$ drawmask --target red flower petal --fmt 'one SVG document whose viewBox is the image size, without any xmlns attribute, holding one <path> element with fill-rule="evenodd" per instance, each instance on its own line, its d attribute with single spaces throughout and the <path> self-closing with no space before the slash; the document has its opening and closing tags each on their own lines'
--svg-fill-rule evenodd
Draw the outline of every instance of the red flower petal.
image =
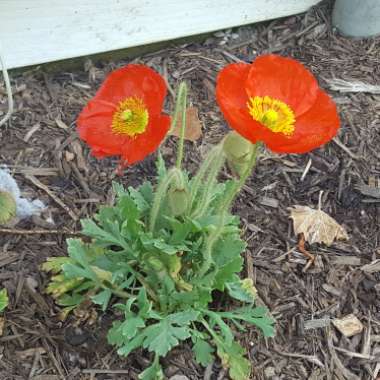
<svg viewBox="0 0 380 380">
<path fill-rule="evenodd" d="M 110 155 L 116 155 L 120 154 L 122 145 L 124 144 L 125 138 L 115 134 L 111 131 L 112 118 L 116 108 L 113 104 L 94 99 L 89 101 L 78 117 L 77 124 L 80 138 L 90 145 L 93 151 L 101 151 Z"/>
<path fill-rule="evenodd" d="M 129 65 L 111 73 L 106 79 L 94 98 L 90 100 L 79 116 L 77 121 L 79 136 L 89 144 L 93 155 L 100 158 L 114 155 L 122 157 L 123 165 L 125 160 L 128 164 L 141 160 L 156 149 L 164 138 L 170 126 L 170 117 L 161 114 L 162 108 L 167 89 L 164 79 L 157 73 L 148 67 L 141 65 Z M 142 133 L 132 137 L 127 134 L 118 134 L 113 132 L 112 127 L 113 118 L 121 102 L 131 97 L 136 97 L 142 100 L 149 116 L 146 130 Z"/>
<path fill-rule="evenodd" d="M 143 159 L 148 155 L 156 150 L 169 130 L 171 121 L 170 117 L 166 115 L 158 115 L 151 118 L 146 130 L 144 133 L 129 139 L 123 146 L 121 155 L 128 165 L 132 164 Z"/>
<path fill-rule="evenodd" d="M 318 83 L 314 77 L 302 64 L 295 60 L 275 55 L 264 55 L 255 59 L 251 66 L 245 85 L 247 93 L 249 97 L 260 96 L 269 96 L 284 102 L 291 107 L 296 117 L 304 113 L 314 104 L 318 89 Z"/>
<path fill-rule="evenodd" d="M 285 142 L 281 142 L 273 140 L 266 140 L 265 142 L 272 151 L 280 153 L 304 153 L 312 150 L 324 144 L 332 139 L 336 134 L 340 126 L 340 122 L 335 103 L 333 101 L 323 90 L 319 90 L 314 105 L 305 113 L 296 119 L 295 134 Z"/>
<path fill-rule="evenodd" d="M 249 114 L 247 105 L 248 99 L 244 86 L 244 84 L 248 76 L 251 66 L 250 64 L 240 63 L 235 63 L 228 65 L 222 69 L 217 78 L 216 93 L 216 97 L 218 104 L 221 109 L 224 116 L 227 121 L 233 129 L 253 143 L 257 141 L 254 132 L 258 124 Z"/>
<path fill-rule="evenodd" d="M 165 96 L 166 96 L 167 90 L 166 84 L 163 78 L 156 72 L 147 66 L 130 64 L 114 71 L 110 73 L 95 96 L 96 100 L 103 100 L 118 105 L 120 101 L 124 100 L 125 98 L 133 96 L 141 98 L 147 106 L 150 114 L 157 114 L 161 113 Z"/>
</svg>

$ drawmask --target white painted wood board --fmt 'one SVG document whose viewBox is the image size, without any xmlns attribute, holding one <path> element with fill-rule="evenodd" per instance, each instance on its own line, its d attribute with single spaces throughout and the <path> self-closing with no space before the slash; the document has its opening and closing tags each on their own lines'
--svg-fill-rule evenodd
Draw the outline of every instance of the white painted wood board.
<svg viewBox="0 0 380 380">
<path fill-rule="evenodd" d="M 13 68 L 70 58 L 158 42 L 276 18 L 304 12 L 321 0 L 150 0 L 0 0 L 0 37 L 4 58 L 8 67 Z"/>
</svg>

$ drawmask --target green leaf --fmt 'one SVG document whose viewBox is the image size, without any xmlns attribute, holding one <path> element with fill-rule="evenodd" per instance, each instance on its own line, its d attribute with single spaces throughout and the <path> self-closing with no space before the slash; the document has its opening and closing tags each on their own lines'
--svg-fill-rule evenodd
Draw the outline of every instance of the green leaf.
<svg viewBox="0 0 380 380">
<path fill-rule="evenodd" d="M 73 259 L 82 266 L 85 267 L 88 265 L 88 260 L 86 256 L 86 252 L 84 243 L 79 239 L 67 239 L 68 252 L 71 258 Z"/>
<path fill-rule="evenodd" d="M 91 299 L 93 302 L 94 303 L 101 306 L 103 312 L 104 311 L 105 311 L 107 307 L 111 297 L 112 293 L 110 289 L 105 289 L 96 295 L 91 297 Z"/>
<path fill-rule="evenodd" d="M 214 348 L 205 340 L 198 336 L 195 339 L 195 343 L 192 348 L 195 355 L 195 358 L 197 362 L 198 363 L 205 367 L 213 361 L 213 356 Z"/>
<path fill-rule="evenodd" d="M 223 320 L 221 316 L 222 313 L 213 312 L 208 310 L 203 312 L 210 317 L 210 325 L 212 326 L 216 324 L 219 326 L 221 333 L 222 333 L 227 345 L 231 344 L 233 340 L 233 336 L 232 332 L 230 328 Z"/>
<path fill-rule="evenodd" d="M 139 310 L 139 316 L 144 317 L 146 317 L 149 313 L 150 312 L 152 307 L 152 303 L 148 300 L 146 291 L 144 287 L 142 287 L 139 292 L 138 295 L 137 299 L 137 303 Z"/>
<path fill-rule="evenodd" d="M 241 255 L 247 244 L 235 235 L 226 235 L 216 243 L 213 252 L 213 257 L 216 267 L 215 281 L 214 285 L 216 289 L 223 291 L 226 283 L 236 281 L 236 274 L 240 272 L 242 268 L 243 262 Z"/>
<path fill-rule="evenodd" d="M 141 380 L 164 380 L 164 375 L 161 367 L 158 361 L 159 360 L 155 360 L 152 365 L 144 370 L 138 377 Z"/>
<path fill-rule="evenodd" d="M 253 281 L 247 278 L 243 280 L 239 279 L 233 282 L 229 282 L 225 284 L 228 291 L 229 295 L 237 300 L 244 302 L 250 303 L 254 303 L 256 298 L 257 291 L 253 285 Z"/>
<path fill-rule="evenodd" d="M 274 319 L 268 315 L 268 309 L 264 307 L 255 307 L 247 306 L 235 310 L 231 312 L 219 312 L 218 314 L 223 318 L 228 318 L 232 320 L 238 320 L 247 322 L 256 326 L 260 328 L 266 337 L 274 337 Z"/>
<path fill-rule="evenodd" d="M 85 297 L 79 294 L 70 295 L 66 294 L 65 294 L 58 299 L 57 302 L 60 306 L 72 306 L 76 307 L 77 306 L 85 300 Z"/>
<path fill-rule="evenodd" d="M 74 261 L 69 257 L 48 257 L 46 261 L 42 265 L 42 270 L 46 272 L 51 272 L 54 274 L 59 273 L 62 269 L 62 265 Z"/>
<path fill-rule="evenodd" d="M 114 321 L 112 326 L 109 330 L 107 336 L 108 343 L 119 347 L 123 345 L 126 341 L 124 336 L 122 335 L 121 330 L 122 322 L 118 321 Z"/>
<path fill-rule="evenodd" d="M 238 343 L 234 342 L 231 344 L 226 344 L 218 340 L 215 341 L 217 348 L 217 353 L 221 361 L 224 368 L 229 369 L 229 374 L 232 380 L 249 380 L 250 376 L 251 368 L 250 362 L 244 357 L 246 351 Z"/>
<path fill-rule="evenodd" d="M 0 312 L 1 312 L 8 306 L 9 302 L 9 298 L 7 292 L 8 291 L 4 288 L 0 290 Z"/>
<path fill-rule="evenodd" d="M 129 341 L 124 343 L 118 350 L 117 353 L 122 356 L 127 356 L 133 351 L 139 347 L 141 347 L 144 339 L 144 335 L 141 334 L 136 336 Z M 124 336 L 123 339 L 125 339 Z"/>
<path fill-rule="evenodd" d="M 98 280 L 94 272 L 93 273 L 89 267 L 85 268 L 79 267 L 78 265 L 70 264 L 72 263 L 68 263 L 63 265 L 63 270 L 67 279 L 71 279 L 86 278 L 94 281 Z"/>
<path fill-rule="evenodd" d="M 170 244 L 177 245 L 177 244 L 181 244 L 185 241 L 189 234 L 196 231 L 196 228 L 191 220 L 187 220 L 183 223 L 173 218 L 168 219 L 172 229 L 172 235 L 170 240 Z"/>
<path fill-rule="evenodd" d="M 191 305 L 196 308 L 206 308 L 208 304 L 212 301 L 211 288 L 194 287 L 192 291 L 180 292 L 173 293 L 170 297 L 172 301 L 179 305 Z"/>
<path fill-rule="evenodd" d="M 113 233 L 108 232 L 104 230 L 96 224 L 93 220 L 89 219 L 81 220 L 82 230 L 83 234 L 93 238 L 97 239 L 97 243 L 103 246 L 115 245 L 120 246 L 124 248 L 124 244 L 120 237 L 115 237 Z M 110 222 L 106 224 L 110 227 Z M 118 236 L 121 234 L 118 232 Z"/>
<path fill-rule="evenodd" d="M 188 325 L 190 322 L 195 321 L 198 319 L 200 312 L 195 310 L 189 310 L 187 311 L 179 312 L 172 314 L 171 314 L 166 318 L 171 322 L 169 323 L 174 323 L 180 325 Z"/>
<path fill-rule="evenodd" d="M 128 339 L 131 339 L 135 337 L 139 330 L 145 326 L 144 320 L 142 318 L 134 316 L 130 316 L 122 323 L 121 327 L 122 335 Z"/>
<path fill-rule="evenodd" d="M 117 204 L 117 209 L 119 210 L 120 214 L 122 220 L 127 220 L 130 222 L 135 222 L 139 219 L 140 213 L 137 206 L 132 197 L 128 195 L 129 196 L 122 196 L 119 200 Z"/>
<path fill-rule="evenodd" d="M 167 244 L 164 240 L 163 238 L 154 238 L 148 234 L 144 234 L 146 235 L 141 235 L 140 239 L 145 249 L 150 250 L 154 249 L 160 252 L 165 253 L 169 255 L 173 255 L 179 252 L 187 251 L 189 249 L 184 245 L 175 245 Z"/>
<path fill-rule="evenodd" d="M 235 280 L 238 273 L 242 270 L 243 264 L 243 260 L 239 255 L 226 264 L 220 266 L 215 269 L 216 272 L 213 286 L 220 291 L 224 291 L 226 283 L 230 282 Z"/>
<path fill-rule="evenodd" d="M 141 213 L 147 212 L 150 209 L 153 197 L 153 192 L 152 185 L 148 182 L 144 182 L 144 183 L 137 191 L 135 188 L 131 187 L 128 188 L 129 193 L 134 202 Z"/>
<path fill-rule="evenodd" d="M 244 251 L 246 247 L 246 243 L 237 236 L 235 235 L 226 235 L 221 239 L 219 239 L 215 246 L 213 250 L 213 258 L 215 263 L 220 267 L 225 265 L 233 261 Z"/>
<path fill-rule="evenodd" d="M 116 195 L 119 198 L 125 195 L 129 195 L 128 194 L 124 187 L 120 184 L 116 182 L 112 182 L 112 187 L 113 191 Z"/>
<path fill-rule="evenodd" d="M 160 356 L 165 356 L 171 349 L 179 344 L 179 341 L 184 340 L 190 337 L 190 332 L 188 327 L 186 326 L 177 327 L 172 324 L 168 318 L 167 318 L 155 324 L 151 325 L 144 330 L 145 339 L 143 345 L 144 348 L 148 348 L 148 350 L 155 353 Z"/>
</svg>

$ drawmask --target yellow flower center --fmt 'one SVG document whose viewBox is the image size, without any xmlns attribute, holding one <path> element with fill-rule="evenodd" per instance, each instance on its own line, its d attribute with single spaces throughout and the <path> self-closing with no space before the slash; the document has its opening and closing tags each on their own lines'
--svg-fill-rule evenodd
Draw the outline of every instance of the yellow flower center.
<svg viewBox="0 0 380 380">
<path fill-rule="evenodd" d="M 112 132 L 119 135 L 128 135 L 129 137 L 133 137 L 136 135 L 144 133 L 148 124 L 149 118 L 149 114 L 145 104 L 142 99 L 135 97 L 129 97 L 124 100 L 120 102 L 116 111 L 113 116 L 112 123 Z"/>
<path fill-rule="evenodd" d="M 249 112 L 253 119 L 264 125 L 273 132 L 278 133 L 282 133 L 288 136 L 293 135 L 295 128 L 295 118 L 293 110 L 285 103 L 279 100 L 266 96 L 262 97 L 257 96 L 249 98 L 247 105 Z"/>
</svg>

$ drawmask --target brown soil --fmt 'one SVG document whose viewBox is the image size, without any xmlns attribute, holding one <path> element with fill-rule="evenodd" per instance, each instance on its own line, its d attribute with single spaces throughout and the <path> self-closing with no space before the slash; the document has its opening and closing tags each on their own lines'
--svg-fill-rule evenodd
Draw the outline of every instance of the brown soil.
<svg viewBox="0 0 380 380">
<path fill-rule="evenodd" d="M 235 210 L 241 217 L 249 249 L 246 254 L 246 274 L 254 279 L 261 299 L 269 308 L 277 320 L 277 336 L 266 341 L 254 329 L 239 339 L 247 347 L 254 369 L 251 379 L 312 379 L 367 380 L 380 378 L 380 266 L 371 273 L 365 265 L 380 259 L 380 189 L 380 129 L 380 94 L 331 91 L 330 80 L 334 78 L 380 85 L 380 38 L 356 40 L 341 37 L 330 25 L 331 4 L 325 2 L 304 14 L 215 34 L 203 43 L 174 46 L 134 60 L 152 66 L 166 76 L 173 90 L 181 79 L 191 83 L 191 101 L 198 108 L 204 126 L 202 139 L 187 145 L 186 167 L 193 172 L 210 144 L 220 140 L 227 127 L 215 103 L 214 94 L 215 78 L 220 68 L 233 61 L 250 61 L 260 54 L 272 52 L 297 58 L 310 68 L 337 102 L 343 125 L 337 139 L 310 154 L 280 156 L 267 152 L 236 203 Z M 76 138 L 75 127 L 76 117 L 89 98 L 93 95 L 108 72 L 127 63 L 127 61 L 93 63 L 87 62 L 83 70 L 50 74 L 40 68 L 12 76 L 16 109 L 11 121 L 1 129 L 0 163 L 8 165 L 26 197 L 42 199 L 50 208 L 43 217 L 21 222 L 14 227 L 0 230 L 0 285 L 8 289 L 11 301 L 5 316 L 5 328 L 0 340 L 0 380 L 27 379 L 41 380 L 70 379 L 134 379 L 147 364 L 147 353 L 139 352 L 122 361 L 104 339 L 110 320 L 110 315 L 101 316 L 94 327 L 84 323 L 74 328 L 74 317 L 63 323 L 56 318 L 59 310 L 44 292 L 48 279 L 39 266 L 49 256 L 65 255 L 67 231 L 79 232 L 78 218 L 91 216 L 99 205 L 109 199 L 116 159 L 97 160 L 89 156 L 87 147 Z M 328 247 L 316 244 L 308 248 L 317 258 L 315 265 L 305 270 L 306 259 L 297 247 L 287 207 L 297 204 L 317 207 L 320 190 L 323 209 L 346 227 L 351 240 Z M 163 361 L 167 376 L 182 374 L 191 379 L 223 379 L 227 376 L 217 362 L 205 371 L 191 360 L 191 351 L 185 345 Z M 134 185 L 154 175 L 154 156 L 128 169 L 120 180 L 126 185 Z M 364 331 L 349 338 L 344 337 L 328 320 L 354 313 L 364 325 Z M 163 149 L 166 159 L 172 160 L 175 140 L 169 139 Z M 6 111 L 4 87 L 0 87 L 0 111 Z M 364 194 L 363 184 L 372 186 L 372 196 Z M 172 109 L 173 97 L 168 95 L 167 110 Z"/>
</svg>

